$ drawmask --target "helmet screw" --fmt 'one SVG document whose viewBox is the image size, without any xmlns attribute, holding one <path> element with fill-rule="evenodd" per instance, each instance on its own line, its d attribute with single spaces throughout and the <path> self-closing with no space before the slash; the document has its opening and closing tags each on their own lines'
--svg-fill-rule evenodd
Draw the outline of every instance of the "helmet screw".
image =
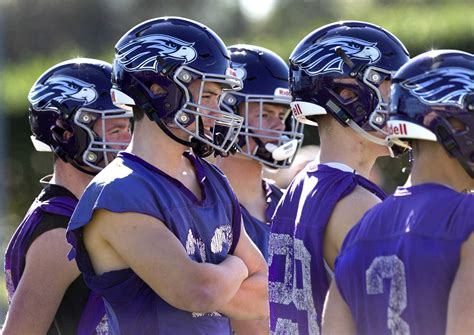
<svg viewBox="0 0 474 335">
<path fill-rule="evenodd" d="M 93 162 L 95 162 L 97 159 L 97 155 L 91 152 L 89 152 L 88 154 L 87 152 L 87 157 L 86 157 L 88 161 Z"/>
<path fill-rule="evenodd" d="M 227 98 L 227 103 L 231 104 L 232 105 L 236 102 L 235 98 L 233 96 L 229 95 Z"/>
<path fill-rule="evenodd" d="M 377 124 L 382 124 L 384 120 L 384 119 L 383 117 L 379 115 L 380 116 L 376 116 L 375 120 Z"/>
<path fill-rule="evenodd" d="M 81 115 L 81 120 L 86 123 L 89 123 L 91 120 L 91 116 L 87 113 L 85 113 Z"/>
<path fill-rule="evenodd" d="M 190 75 L 188 73 L 184 73 L 183 76 L 183 80 L 188 81 L 190 80 Z"/>
<path fill-rule="evenodd" d="M 371 76 L 371 80 L 374 82 L 378 82 L 380 79 L 380 75 L 376 73 L 373 73 Z"/>
<path fill-rule="evenodd" d="M 474 111 L 474 104 L 472 103 L 470 104 L 468 104 L 467 109 L 470 111 Z"/>
<path fill-rule="evenodd" d="M 188 83 L 190 82 L 192 78 L 189 72 L 185 71 L 183 71 L 179 74 L 179 78 L 185 82 Z"/>
<path fill-rule="evenodd" d="M 187 123 L 189 120 L 188 114 L 187 116 L 186 114 L 181 112 L 182 113 L 179 113 L 178 117 L 178 121 L 183 124 Z"/>
<path fill-rule="evenodd" d="M 362 106 L 358 106 L 356 109 L 356 113 L 360 115 L 364 113 L 364 108 Z"/>
<path fill-rule="evenodd" d="M 171 104 L 169 103 L 165 103 L 164 106 L 165 109 L 167 110 L 171 108 Z"/>
</svg>

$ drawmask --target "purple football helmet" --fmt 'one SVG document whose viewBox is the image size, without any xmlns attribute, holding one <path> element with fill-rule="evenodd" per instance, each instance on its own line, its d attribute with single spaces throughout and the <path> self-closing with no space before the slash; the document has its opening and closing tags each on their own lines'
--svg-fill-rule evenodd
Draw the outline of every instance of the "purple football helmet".
<svg viewBox="0 0 474 335">
<path fill-rule="evenodd" d="M 458 160 L 469 175 L 474 179 L 474 55 L 456 50 L 436 50 L 421 54 L 410 61 L 397 72 L 392 80 L 392 86 L 388 122 L 389 140 L 400 146 L 408 146 L 402 139 L 418 139 L 440 142 L 449 154 Z M 452 126 L 455 121 L 457 126 Z M 461 130 L 458 125 L 462 125 Z"/>
<path fill-rule="evenodd" d="M 166 134 L 180 143 L 193 148 L 194 152 L 201 156 L 207 156 L 215 150 L 216 154 L 225 154 L 233 147 L 242 123 L 243 119 L 237 115 L 203 105 L 202 100 L 203 89 L 206 82 L 218 83 L 223 89 L 236 90 L 242 88 L 242 83 L 234 74 L 230 66 L 230 56 L 222 40 L 209 28 L 195 21 L 177 17 L 162 17 L 143 22 L 130 30 L 116 43 L 112 80 L 113 84 L 112 97 L 116 105 L 132 110 L 133 105 L 144 111 L 150 119 L 155 121 Z M 173 134 L 168 128 L 180 128 L 190 135 L 191 141 L 184 141 Z M 189 85 L 196 80 L 201 80 L 199 95 L 195 97 L 190 94 Z M 152 84 L 157 84 L 165 91 L 158 93 L 151 90 Z M 210 124 L 210 134 L 205 134 L 203 124 Z M 196 125 L 194 131 L 187 128 L 195 121 Z"/>
<path fill-rule="evenodd" d="M 119 150 L 127 146 L 129 142 L 110 142 L 99 136 L 93 126 L 100 126 L 103 134 L 105 134 L 105 125 L 108 119 L 125 118 L 131 118 L 133 113 L 116 107 L 112 102 L 110 97 L 111 81 L 111 64 L 99 60 L 84 58 L 76 58 L 57 64 L 42 74 L 32 87 L 28 96 L 29 104 L 29 120 L 32 133 L 31 139 L 37 151 L 51 151 L 64 161 L 70 163 L 81 171 L 90 174 L 95 174 L 108 164 Z M 69 137 L 64 136 L 66 130 L 73 135 Z M 91 172 L 88 167 L 94 168 Z"/>
<path fill-rule="evenodd" d="M 368 23 L 352 21 L 345 21 L 327 25 L 316 30 L 307 35 L 296 47 L 290 57 L 290 90 L 293 98 L 292 107 L 293 114 L 301 122 L 312 125 L 316 125 L 312 116 L 317 115 L 329 114 L 336 118 L 342 126 L 349 126 L 359 134 L 377 144 L 386 145 L 390 144 L 368 132 L 376 130 L 386 134 L 384 130 L 387 116 L 386 108 L 387 102 L 383 101 L 380 86 L 396 72 L 409 58 L 408 52 L 404 46 L 394 35 L 380 27 Z M 349 89 L 356 95 L 352 98 L 344 99 L 338 94 L 344 89 Z"/>
<path fill-rule="evenodd" d="M 221 100 L 223 108 L 238 114 L 240 108 L 243 112 L 244 121 L 237 144 L 240 148 L 240 153 L 273 168 L 284 168 L 290 166 L 303 140 L 303 125 L 295 120 L 290 113 L 290 103 L 291 99 L 288 88 L 288 66 L 278 55 L 271 51 L 262 47 L 241 44 L 229 47 L 232 67 L 236 74 L 243 82 L 244 86 L 240 92 L 224 92 Z M 265 113 L 264 104 L 273 104 L 282 105 L 289 109 L 285 119 L 288 125 L 287 129 L 272 129 L 264 126 L 263 121 Z M 249 116 L 249 107 L 251 103 L 259 104 L 258 125 L 252 125 Z M 256 144 L 255 148 L 251 150 L 250 139 L 254 140 Z"/>
</svg>

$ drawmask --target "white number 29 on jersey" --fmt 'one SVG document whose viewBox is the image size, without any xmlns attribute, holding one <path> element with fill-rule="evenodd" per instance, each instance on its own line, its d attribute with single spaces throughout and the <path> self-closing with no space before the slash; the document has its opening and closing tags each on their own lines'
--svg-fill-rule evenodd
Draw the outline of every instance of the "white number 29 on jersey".
<svg viewBox="0 0 474 335">
<path fill-rule="evenodd" d="M 319 335 L 319 328 L 317 322 L 317 315 L 313 299 L 311 281 L 311 255 L 301 239 L 293 239 L 293 237 L 287 234 L 270 234 L 269 267 L 271 264 L 275 255 L 285 256 L 285 267 L 284 282 L 269 282 L 269 298 L 270 302 L 286 305 L 293 303 L 298 311 L 305 311 L 307 314 L 308 324 L 306 333 L 313 335 Z M 278 318 L 274 334 L 291 334 L 295 335 L 298 334 L 298 325 L 290 320 L 286 319 Z M 295 263 L 297 261 L 301 262 L 301 268 L 302 278 L 296 278 Z M 297 282 L 302 282 L 302 288 L 297 288 Z"/>
<path fill-rule="evenodd" d="M 378 294 L 383 294 L 383 279 L 390 279 L 391 281 L 387 314 L 387 326 L 392 335 L 410 335 L 410 331 L 408 323 L 401 318 L 401 314 L 407 305 L 407 294 L 405 268 L 403 262 L 395 255 L 389 256 L 379 256 L 374 259 L 366 272 L 366 286 L 367 294 L 371 295 Z"/>
</svg>

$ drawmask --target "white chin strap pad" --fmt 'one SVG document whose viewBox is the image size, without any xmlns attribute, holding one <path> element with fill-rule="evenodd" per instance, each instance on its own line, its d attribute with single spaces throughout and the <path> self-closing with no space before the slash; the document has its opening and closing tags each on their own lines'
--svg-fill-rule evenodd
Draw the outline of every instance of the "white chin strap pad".
<svg viewBox="0 0 474 335">
<path fill-rule="evenodd" d="M 130 111 L 133 111 L 133 106 L 135 105 L 135 101 L 129 96 L 122 92 L 116 89 L 112 88 L 110 91 L 112 101 L 114 105 L 122 109 Z"/>
<path fill-rule="evenodd" d="M 50 146 L 43 142 L 36 139 L 35 136 L 31 135 L 30 138 L 37 152 L 52 152 Z"/>
<path fill-rule="evenodd" d="M 299 101 L 295 102 L 291 102 L 290 104 L 293 115 L 299 122 L 317 127 L 317 123 L 313 121 L 307 119 L 308 116 L 319 115 L 325 115 L 327 114 L 326 110 L 322 107 L 318 105 L 312 103 L 306 102 Z"/>
<path fill-rule="evenodd" d="M 295 153 L 298 147 L 298 141 L 295 139 L 292 140 L 280 146 L 276 146 L 275 144 L 269 143 L 265 144 L 265 149 L 270 152 L 272 153 L 272 158 L 277 161 L 283 161 L 287 159 L 292 157 Z"/>
</svg>

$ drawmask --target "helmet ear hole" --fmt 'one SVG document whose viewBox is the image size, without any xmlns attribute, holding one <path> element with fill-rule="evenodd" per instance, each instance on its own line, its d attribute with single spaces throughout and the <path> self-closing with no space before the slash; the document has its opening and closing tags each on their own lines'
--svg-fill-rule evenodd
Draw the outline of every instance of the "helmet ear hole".
<svg viewBox="0 0 474 335">
<path fill-rule="evenodd" d="M 57 144 L 65 144 L 69 142 L 74 135 L 74 132 L 63 128 L 59 126 L 55 126 L 51 128 L 51 130 L 53 139 L 55 140 Z"/>
<path fill-rule="evenodd" d="M 334 89 L 337 94 L 338 94 L 341 101 L 345 103 L 348 103 L 358 99 L 358 94 L 354 91 L 348 88 L 344 87 L 337 87 Z"/>
<path fill-rule="evenodd" d="M 452 116 L 447 118 L 446 118 L 455 134 L 464 132 L 468 129 L 467 128 L 466 124 L 457 118 Z"/>
<path fill-rule="evenodd" d="M 146 85 L 153 94 L 155 97 L 168 95 L 167 94 L 167 90 L 158 84 L 155 83 L 147 82 Z"/>
</svg>

